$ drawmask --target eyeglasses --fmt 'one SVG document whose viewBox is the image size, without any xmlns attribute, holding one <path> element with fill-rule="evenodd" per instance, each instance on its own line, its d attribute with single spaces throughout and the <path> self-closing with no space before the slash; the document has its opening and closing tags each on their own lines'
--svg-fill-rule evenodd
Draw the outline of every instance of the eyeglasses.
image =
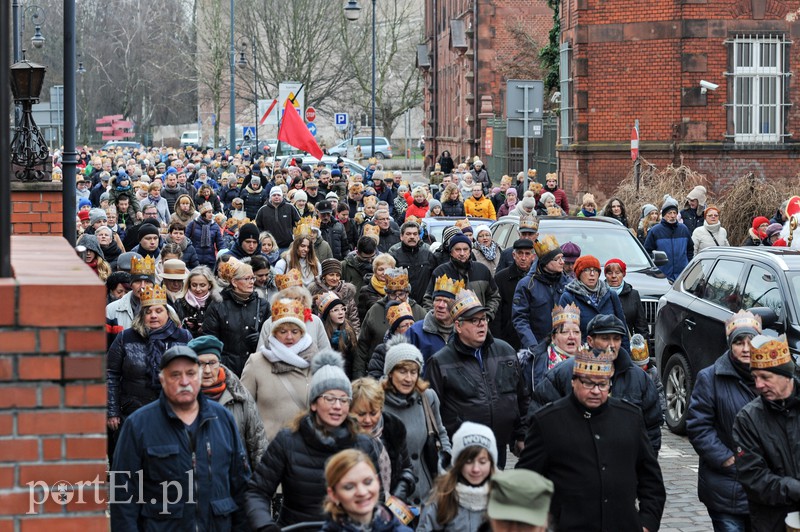
<svg viewBox="0 0 800 532">
<path fill-rule="evenodd" d="M 401 291 L 393 291 L 388 293 L 389 297 L 392 299 L 400 299 L 407 298 L 409 293 L 403 290 L 399 290 Z"/>
<path fill-rule="evenodd" d="M 718 218 L 719 216 L 719 214 L 715 213 L 709 213 L 705 216 L 708 218 Z"/>
<path fill-rule="evenodd" d="M 348 397 L 340 397 L 324 394 L 320 397 L 322 397 L 327 404 L 332 406 L 337 402 L 343 406 L 348 406 L 352 400 Z"/>
<path fill-rule="evenodd" d="M 462 319 L 461 322 L 467 322 L 475 326 L 488 323 L 488 317 L 484 316 L 484 317 L 471 318 L 467 319 Z"/>
<path fill-rule="evenodd" d="M 201 371 L 208 367 L 209 368 L 213 369 L 219 366 L 220 365 L 219 361 L 213 361 L 209 362 L 200 362 Z"/>
<path fill-rule="evenodd" d="M 596 387 L 601 391 L 606 391 L 610 389 L 611 383 L 610 381 L 597 382 L 585 379 L 579 378 L 577 379 L 585 390 L 592 390 Z"/>
<path fill-rule="evenodd" d="M 247 282 L 255 282 L 256 278 L 252 276 L 248 277 L 245 277 L 237 279 L 236 280 Z"/>
<path fill-rule="evenodd" d="M 600 274 L 600 270 L 596 268 L 587 268 L 582 271 L 593 274 L 598 275 Z"/>
</svg>

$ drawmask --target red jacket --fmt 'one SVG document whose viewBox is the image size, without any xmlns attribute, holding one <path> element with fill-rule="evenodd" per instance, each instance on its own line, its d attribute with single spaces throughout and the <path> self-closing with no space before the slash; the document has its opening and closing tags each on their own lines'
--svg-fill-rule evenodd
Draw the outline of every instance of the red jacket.
<svg viewBox="0 0 800 532">
<path fill-rule="evenodd" d="M 406 192 L 404 196 L 408 206 L 406 211 L 404 220 L 407 220 L 409 216 L 415 216 L 421 219 L 425 217 L 429 209 L 429 205 L 427 201 L 421 206 L 417 206 L 414 202 L 413 197 L 410 192 Z"/>
</svg>

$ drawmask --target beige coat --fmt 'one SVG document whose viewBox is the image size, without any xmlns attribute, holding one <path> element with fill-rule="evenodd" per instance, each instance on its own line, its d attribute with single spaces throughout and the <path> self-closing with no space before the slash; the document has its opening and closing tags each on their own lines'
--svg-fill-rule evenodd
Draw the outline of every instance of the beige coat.
<svg viewBox="0 0 800 532">
<path fill-rule="evenodd" d="M 330 341 L 324 328 L 324 324 L 317 315 L 312 314 L 310 322 L 305 322 L 306 331 L 311 337 L 314 347 L 318 350 L 327 349 L 331 349 Z M 272 322 L 271 317 L 264 322 L 261 330 L 257 347 L 260 351 L 261 346 L 268 345 L 268 339 L 271 334 Z"/>
<path fill-rule="evenodd" d="M 279 431 L 290 423 L 300 411 L 306 411 L 309 407 L 308 396 L 311 379 L 311 368 L 300 369 L 290 365 L 281 363 L 271 363 L 260 351 L 250 355 L 244 367 L 241 378 L 241 382 L 253 397 L 266 432 L 267 439 L 271 442 Z M 298 355 L 310 362 L 319 349 L 313 344 Z"/>
</svg>

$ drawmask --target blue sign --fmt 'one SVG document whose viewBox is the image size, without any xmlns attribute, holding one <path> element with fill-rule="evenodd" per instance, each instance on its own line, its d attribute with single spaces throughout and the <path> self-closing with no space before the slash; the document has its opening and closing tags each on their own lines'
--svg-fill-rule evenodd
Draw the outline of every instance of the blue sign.
<svg viewBox="0 0 800 532">
<path fill-rule="evenodd" d="M 245 140 L 248 140 L 255 137 L 255 126 L 246 126 L 244 127 L 243 128 L 243 136 Z"/>
<path fill-rule="evenodd" d="M 334 113 L 334 122 L 336 127 L 342 128 L 346 128 L 349 122 L 347 113 Z"/>
<path fill-rule="evenodd" d="M 310 122 L 306 124 L 312 136 L 316 136 L 317 132 L 317 128 L 315 124 L 312 122 Z"/>
<path fill-rule="evenodd" d="M 212 125 L 216 125 L 216 114 L 212 113 L 211 116 L 211 123 Z"/>
</svg>

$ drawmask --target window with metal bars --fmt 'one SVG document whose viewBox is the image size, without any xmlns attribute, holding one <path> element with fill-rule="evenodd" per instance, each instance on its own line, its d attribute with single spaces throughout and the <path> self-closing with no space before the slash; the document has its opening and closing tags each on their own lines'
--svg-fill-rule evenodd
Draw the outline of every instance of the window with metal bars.
<svg viewBox="0 0 800 532">
<path fill-rule="evenodd" d="M 730 48 L 732 72 L 726 73 L 731 81 L 728 86 L 732 89 L 728 106 L 732 113 L 731 117 L 734 130 L 732 136 L 736 143 L 777 143 L 782 141 L 784 136 L 784 108 L 790 104 L 785 102 L 785 88 L 784 79 L 788 75 L 785 68 L 786 48 L 789 43 L 781 35 L 763 36 L 737 36 L 728 42 Z"/>
</svg>

